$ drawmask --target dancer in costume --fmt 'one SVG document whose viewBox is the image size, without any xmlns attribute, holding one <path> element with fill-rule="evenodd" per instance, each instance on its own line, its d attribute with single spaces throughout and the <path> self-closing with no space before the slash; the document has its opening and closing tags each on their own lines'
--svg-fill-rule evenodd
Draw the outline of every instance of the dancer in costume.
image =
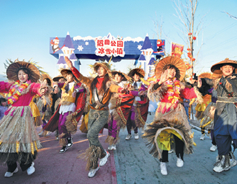
<svg viewBox="0 0 237 184">
<path fill-rule="evenodd" d="M 133 105 L 128 118 L 127 121 L 127 130 L 128 134 L 125 139 L 128 140 L 130 140 L 132 136 L 131 135 L 131 130 L 133 127 L 134 133 L 134 137 L 136 140 L 139 139 L 138 128 L 143 128 L 145 124 L 147 117 L 148 114 L 149 100 L 146 95 L 146 90 L 147 90 L 145 86 L 142 82 L 140 78 L 144 78 L 145 74 L 144 70 L 139 68 L 135 68 L 129 72 L 128 76 L 132 78 L 133 82 L 130 89 L 129 90 L 130 92 L 135 98 L 133 102 Z"/>
<path fill-rule="evenodd" d="M 72 140 L 71 133 L 75 133 L 77 130 L 77 124 L 81 117 L 83 113 L 85 105 L 85 101 L 86 97 L 85 89 L 81 84 L 81 83 L 77 81 L 71 70 L 67 69 L 62 69 L 61 72 L 62 76 L 67 79 L 67 83 L 58 83 L 58 87 L 62 89 L 62 95 L 60 105 L 57 110 L 44 128 L 46 130 L 53 132 L 58 128 L 59 138 L 59 143 L 62 147 L 59 152 L 64 153 L 68 148 L 72 147 L 73 143 Z"/>
<path fill-rule="evenodd" d="M 54 84 L 56 85 L 53 85 L 53 92 L 51 93 L 52 97 L 52 104 L 51 108 L 52 114 L 54 114 L 58 107 L 60 103 L 61 99 L 61 89 L 57 86 L 59 85 Z M 54 77 L 53 80 L 56 84 L 57 83 L 60 81 L 62 81 L 59 83 L 62 83 L 66 81 L 64 77 L 61 75 Z M 55 131 L 55 135 L 57 141 L 58 139 L 58 127 Z"/>
<path fill-rule="evenodd" d="M 222 74 L 222 77 L 218 79 L 209 79 L 205 78 L 206 83 L 216 89 L 217 93 L 216 109 L 214 117 L 214 136 L 216 141 L 218 152 L 218 157 L 213 169 L 216 172 L 221 172 L 226 171 L 237 164 L 235 158 L 231 149 L 231 144 L 233 140 L 234 150 L 237 145 L 237 109 L 236 105 L 237 101 L 237 76 L 236 74 L 237 62 L 227 58 L 220 62 L 215 64 L 211 67 L 211 71 L 216 74 Z M 203 83 L 202 87 L 205 87 Z"/>
<path fill-rule="evenodd" d="M 40 113 L 40 111 L 37 105 L 37 102 L 40 97 L 37 95 L 35 95 L 32 99 L 29 105 L 31 107 L 32 115 L 34 118 L 34 122 L 35 126 L 39 126 L 43 124 Z"/>
<path fill-rule="evenodd" d="M 12 83 L 8 82 L 0 82 L 0 92 L 7 93 L 8 103 L 11 105 L 0 122 L 0 158 L 1 162 L 6 162 L 8 167 L 5 177 L 11 177 L 14 173 L 18 172 L 17 163 L 18 161 L 23 172 L 26 170 L 28 175 L 32 175 L 35 171 L 34 164 L 34 160 L 37 154 L 37 149 L 41 147 L 40 141 L 34 126 L 34 120 L 31 113 L 31 109 L 29 106 L 33 96 L 37 94 L 40 95 L 46 95 L 47 89 L 47 85 L 45 84 L 33 83 L 38 81 L 40 73 L 38 69 L 33 65 L 27 62 L 21 61 L 17 62 L 14 62 L 8 66 L 6 73 L 9 80 L 16 81 Z"/>
<path fill-rule="evenodd" d="M 188 153 L 192 153 L 192 143 L 193 145 L 191 130 L 184 108 L 179 102 L 180 97 L 188 99 L 195 98 L 202 101 L 202 97 L 201 95 L 196 87 L 190 89 L 185 87 L 180 81 L 184 78 L 186 70 L 185 64 L 182 59 L 173 56 L 169 56 L 161 60 L 157 65 L 155 71 L 157 82 L 153 83 L 149 87 L 148 92 L 148 96 L 150 100 L 155 101 L 153 100 L 160 101 L 157 108 L 153 122 L 148 125 L 143 136 L 143 137 L 147 139 L 152 148 L 150 152 L 154 157 L 158 157 L 160 160 L 161 175 L 167 175 L 166 161 L 168 163 L 168 151 L 173 148 L 175 150 L 177 158 L 177 167 L 182 167 L 184 164 L 183 160 L 184 150 Z"/>
<path fill-rule="evenodd" d="M 199 75 L 199 78 L 201 78 L 202 82 L 204 84 L 205 88 L 201 89 L 200 91 L 203 97 L 203 101 L 200 105 L 200 103 L 197 104 L 195 109 L 196 111 L 196 115 L 197 120 L 200 120 L 201 135 L 200 140 L 204 140 L 205 138 L 205 129 L 209 130 L 208 131 L 208 135 L 210 136 L 211 129 L 210 129 L 207 127 L 203 126 L 203 122 L 202 120 L 204 116 L 204 112 L 206 109 L 208 105 L 212 100 L 211 87 L 205 83 L 205 80 L 202 80 L 203 78 L 207 78 L 211 79 L 212 78 L 212 74 L 206 72 Z"/>
<path fill-rule="evenodd" d="M 217 147 L 214 135 L 214 115 L 216 108 L 217 93 L 215 89 L 214 88 L 210 88 L 212 89 L 208 90 L 211 94 L 212 92 L 212 102 L 209 103 L 205 110 L 203 114 L 203 118 L 202 118 L 200 123 L 203 129 L 207 128 L 210 133 L 212 142 L 212 146 L 210 147 L 210 151 L 215 152 L 217 148 Z"/>
<path fill-rule="evenodd" d="M 42 120 L 43 124 L 42 123 L 42 128 L 38 135 L 42 135 L 46 136 L 48 133 L 48 132 L 44 130 L 44 127 L 48 122 L 52 115 L 52 108 L 51 110 L 52 102 L 52 96 L 51 98 L 52 86 L 53 82 L 51 78 L 48 74 L 42 74 L 41 76 L 41 80 L 49 86 L 50 86 L 48 90 L 49 91 L 49 95 L 48 96 L 44 96 L 41 98 L 40 98 L 38 103 L 40 103 L 42 104 L 41 113 Z"/>
<path fill-rule="evenodd" d="M 7 100 L 5 98 L 1 97 L 0 98 L 0 120 L 3 118 L 5 111 L 9 108 L 5 105 L 7 105 Z"/>
<path fill-rule="evenodd" d="M 118 144 L 119 140 L 119 132 L 121 128 L 125 128 L 126 126 L 127 120 L 129 116 L 132 106 L 134 100 L 134 96 L 131 94 L 114 93 L 110 101 L 109 106 L 110 112 L 108 126 L 108 134 L 109 134 L 105 142 L 109 143 L 108 151 L 109 150 L 116 150 L 116 145 Z M 131 78 L 127 75 L 121 72 L 117 71 L 112 72 L 114 83 L 123 88 L 128 88 L 129 84 L 130 81 L 131 83 Z"/>
<path fill-rule="evenodd" d="M 112 84 L 112 83 L 108 74 L 109 70 L 105 63 L 100 63 L 98 62 L 93 65 L 94 71 L 99 75 L 93 79 L 88 78 L 83 76 L 74 66 L 73 68 L 72 62 L 65 56 L 65 60 L 67 64 L 71 69 L 73 73 L 79 81 L 86 85 L 90 90 L 90 106 L 88 126 L 88 130 L 87 137 L 89 141 L 89 147 L 86 151 L 87 163 L 86 169 L 89 169 L 88 177 L 94 177 L 97 172 L 101 166 L 105 165 L 109 156 L 109 152 L 105 151 L 100 142 L 98 138 L 98 135 L 101 129 L 107 124 L 108 120 L 109 113 L 108 108 L 109 101 L 113 92 L 122 92 L 123 90 L 122 88 L 116 85 Z M 99 165 L 98 163 L 98 159 L 100 159 Z"/>
</svg>

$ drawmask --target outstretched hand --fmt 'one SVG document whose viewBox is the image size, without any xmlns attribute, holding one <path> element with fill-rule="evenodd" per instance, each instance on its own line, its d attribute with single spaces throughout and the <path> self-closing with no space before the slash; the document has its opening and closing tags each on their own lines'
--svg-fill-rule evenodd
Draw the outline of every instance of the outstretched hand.
<svg viewBox="0 0 237 184">
<path fill-rule="evenodd" d="M 73 65 L 70 59 L 66 56 L 65 57 L 65 61 L 69 68 L 73 68 Z"/>
<path fill-rule="evenodd" d="M 160 79 L 159 84 L 161 84 L 167 81 L 168 79 L 168 70 L 165 70 L 161 75 Z"/>
</svg>

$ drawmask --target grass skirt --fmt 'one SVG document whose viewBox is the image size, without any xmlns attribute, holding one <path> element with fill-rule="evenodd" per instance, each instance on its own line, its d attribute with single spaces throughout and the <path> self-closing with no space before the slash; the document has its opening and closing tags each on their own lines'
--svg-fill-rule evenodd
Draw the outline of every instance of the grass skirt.
<svg viewBox="0 0 237 184">
<path fill-rule="evenodd" d="M 167 149 L 163 149 L 166 147 L 173 148 L 175 147 L 174 142 L 172 138 L 172 134 L 174 134 L 180 138 L 185 144 L 185 153 L 189 154 L 193 152 L 193 141 L 190 137 L 191 133 L 191 128 L 190 128 L 184 108 L 181 104 L 178 104 L 177 108 L 173 109 L 168 112 L 161 115 L 161 113 L 156 114 L 156 115 L 153 122 L 148 125 L 143 136 L 143 138 L 147 139 L 147 146 L 151 148 L 150 152 L 149 153 L 153 155 L 155 157 L 161 158 L 161 154 L 163 150 L 169 150 Z"/>
<path fill-rule="evenodd" d="M 10 107 L 6 112 L 6 114 L 0 122 L 0 162 L 10 162 L 23 161 L 25 162 L 34 160 L 36 156 L 37 151 L 41 146 L 38 135 L 35 129 L 34 122 L 31 112 L 31 108 L 28 106 L 20 106 L 18 107 Z"/>
</svg>

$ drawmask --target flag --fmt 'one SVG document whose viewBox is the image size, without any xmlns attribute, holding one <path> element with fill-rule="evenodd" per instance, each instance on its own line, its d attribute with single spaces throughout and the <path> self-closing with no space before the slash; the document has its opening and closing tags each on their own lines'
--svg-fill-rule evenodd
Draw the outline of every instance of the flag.
<svg viewBox="0 0 237 184">
<path fill-rule="evenodd" d="M 183 52 L 184 45 L 179 44 L 175 43 L 172 42 L 171 53 L 172 56 L 175 56 L 180 58 Z"/>
</svg>

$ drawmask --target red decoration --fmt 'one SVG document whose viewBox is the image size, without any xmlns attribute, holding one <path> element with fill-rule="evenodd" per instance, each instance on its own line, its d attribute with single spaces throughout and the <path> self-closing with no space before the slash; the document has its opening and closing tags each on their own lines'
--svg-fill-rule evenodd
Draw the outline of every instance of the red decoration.
<svg viewBox="0 0 237 184">
<path fill-rule="evenodd" d="M 193 35 L 191 34 L 193 33 L 188 33 L 189 36 Z"/>
<path fill-rule="evenodd" d="M 195 61 L 195 58 L 192 58 L 192 61 Z"/>
<path fill-rule="evenodd" d="M 193 40 L 196 40 L 196 38 L 197 37 L 193 36 Z"/>
<path fill-rule="evenodd" d="M 189 51 L 192 49 L 188 48 L 186 49 Z"/>
</svg>

